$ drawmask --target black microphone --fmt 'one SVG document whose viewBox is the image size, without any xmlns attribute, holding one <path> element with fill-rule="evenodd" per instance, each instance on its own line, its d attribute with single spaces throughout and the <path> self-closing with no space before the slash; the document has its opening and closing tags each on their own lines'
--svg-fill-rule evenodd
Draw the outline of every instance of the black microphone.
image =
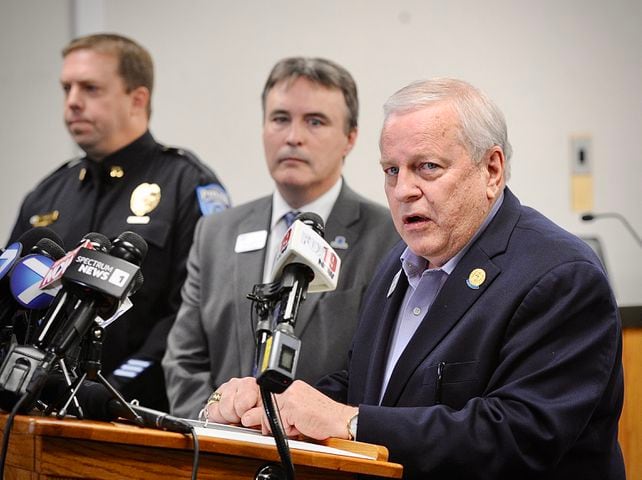
<svg viewBox="0 0 642 480">
<path fill-rule="evenodd" d="M 114 314 L 122 300 L 128 295 L 134 282 L 139 266 L 118 257 L 122 256 L 142 262 L 147 243 L 139 236 L 131 232 L 122 235 L 121 247 L 116 249 L 112 246 L 109 254 L 81 247 L 62 276 L 63 287 L 78 298 L 78 302 L 65 323 L 45 349 L 30 345 L 11 347 L 5 360 L 0 367 L 0 389 L 9 398 L 1 399 L 3 404 L 10 403 L 17 397 L 26 396 L 26 400 L 21 403 L 27 411 L 37 398 L 53 368 L 55 362 L 77 346 L 88 331 L 97 315 L 107 319 Z"/>
<path fill-rule="evenodd" d="M 42 321 L 37 336 L 35 344 L 41 348 L 47 348 L 64 325 L 68 325 L 69 318 L 69 314 L 78 303 L 79 298 L 67 289 L 61 288 L 58 292 L 53 302 Z M 79 241 L 75 249 L 71 250 L 52 267 L 48 280 L 53 285 L 61 285 L 61 280 L 64 273 L 75 257 L 80 249 L 89 242 L 94 250 L 105 253 L 108 253 L 112 245 L 110 240 L 102 234 L 95 232 L 89 232 Z"/>
<path fill-rule="evenodd" d="M 114 241 L 108 254 L 95 250 L 81 248 L 70 265 L 63 274 L 62 281 L 64 288 L 79 298 L 77 306 L 71 314 L 70 319 L 49 347 L 59 355 L 63 354 L 73 345 L 80 341 L 92 324 L 96 316 L 107 319 L 113 316 L 120 304 L 130 292 L 147 250 L 146 242 L 138 235 L 132 232 L 124 232 Z"/>
<path fill-rule="evenodd" d="M 76 393 L 76 398 L 85 418 L 103 421 L 110 421 L 120 418 L 133 420 L 130 408 L 139 416 L 138 422 L 142 422 L 141 426 L 181 433 L 191 433 L 190 424 L 184 420 L 167 413 L 129 403 L 125 405 L 115 398 L 103 384 L 96 382 L 85 380 L 80 385 Z M 55 402 L 69 392 L 69 388 L 62 374 L 51 375 L 42 391 L 41 398 L 45 403 Z M 75 407 L 70 407 L 70 413 L 76 413 Z"/>
<path fill-rule="evenodd" d="M 581 215 L 581 221 L 592 221 L 596 219 L 603 218 L 615 218 L 622 222 L 627 229 L 635 239 L 638 244 L 642 247 L 642 239 L 637 233 L 631 225 L 624 216 L 616 212 L 609 212 L 599 213 L 587 212 Z"/>
</svg>

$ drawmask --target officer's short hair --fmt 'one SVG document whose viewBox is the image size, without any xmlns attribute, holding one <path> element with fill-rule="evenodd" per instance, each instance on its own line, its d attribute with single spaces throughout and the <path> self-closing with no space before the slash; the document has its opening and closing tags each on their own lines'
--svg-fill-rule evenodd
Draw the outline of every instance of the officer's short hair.
<svg viewBox="0 0 642 480">
<path fill-rule="evenodd" d="M 354 80 L 348 71 L 341 66 L 329 60 L 322 58 L 298 57 L 289 57 L 280 61 L 273 67 L 265 84 L 262 95 L 262 108 L 265 116 L 266 99 L 269 92 L 276 84 L 284 80 L 292 82 L 301 77 L 305 78 L 310 81 L 328 88 L 338 89 L 342 91 L 348 112 L 346 120 L 346 135 L 358 127 L 358 101 L 357 88 Z"/>
<path fill-rule="evenodd" d="M 147 107 L 148 116 L 151 116 L 151 96 L 154 78 L 152 57 L 148 51 L 136 42 L 129 38 L 116 34 L 102 33 L 84 36 L 73 39 L 62 51 L 63 58 L 75 50 L 88 49 L 101 53 L 114 54 L 118 60 L 118 72 L 125 84 L 125 88 L 128 93 L 141 86 L 145 87 L 149 90 L 150 98 Z"/>
</svg>

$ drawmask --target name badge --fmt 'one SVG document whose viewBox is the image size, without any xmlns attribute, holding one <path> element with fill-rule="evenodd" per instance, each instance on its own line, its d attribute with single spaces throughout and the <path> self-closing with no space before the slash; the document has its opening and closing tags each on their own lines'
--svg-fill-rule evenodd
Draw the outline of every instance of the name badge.
<svg viewBox="0 0 642 480">
<path fill-rule="evenodd" d="M 259 250 L 265 247 L 268 234 L 267 230 L 260 230 L 262 231 L 257 231 L 240 234 L 237 238 L 234 250 L 237 253 L 241 253 Z"/>
</svg>

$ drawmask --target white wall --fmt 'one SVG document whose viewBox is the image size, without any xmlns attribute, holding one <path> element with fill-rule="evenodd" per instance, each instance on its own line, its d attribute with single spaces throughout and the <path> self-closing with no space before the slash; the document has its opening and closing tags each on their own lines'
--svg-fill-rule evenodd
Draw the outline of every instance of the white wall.
<svg viewBox="0 0 642 480">
<path fill-rule="evenodd" d="M 280 58 L 292 55 L 324 56 L 343 64 L 356 78 L 361 98 L 360 139 L 347 161 L 346 178 L 351 185 L 370 198 L 385 204 L 378 162 L 377 138 L 382 118 L 381 104 L 396 90 L 414 79 L 445 75 L 463 78 L 485 90 L 505 110 L 514 151 L 511 188 L 523 200 L 574 233 L 600 235 L 617 298 L 621 304 L 642 304 L 642 251 L 621 224 L 609 219 L 583 225 L 570 207 L 569 137 L 580 132 L 593 136 L 595 211 L 620 211 L 642 233 L 642 2 L 638 0 L 544 0 L 537 2 L 514 0 L 452 0 L 325 0 L 321 2 L 286 0 L 136 0 L 91 0 L 98 8 L 84 7 L 76 30 L 102 28 L 132 36 L 148 48 L 155 59 L 157 76 L 152 129 L 158 140 L 191 148 L 219 174 L 238 204 L 273 190 L 264 164 L 261 141 L 260 91 L 271 66 Z M 3 172 L 0 194 L 0 237 L 7 237 L 20 198 L 30 186 L 74 151 L 63 131 L 58 84 L 59 50 L 71 34 L 70 13 L 76 5 L 67 1 L 0 0 L 0 59 L 2 63 L 0 94 L 4 113 L 0 118 Z"/>
</svg>

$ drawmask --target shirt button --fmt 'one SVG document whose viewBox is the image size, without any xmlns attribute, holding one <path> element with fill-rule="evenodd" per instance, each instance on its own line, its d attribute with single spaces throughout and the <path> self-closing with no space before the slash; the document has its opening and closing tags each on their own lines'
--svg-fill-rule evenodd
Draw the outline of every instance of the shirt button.
<svg viewBox="0 0 642 480">
<path fill-rule="evenodd" d="M 420 315 L 421 313 L 421 308 L 419 307 L 415 307 L 413 310 L 413 314 L 416 316 Z"/>
</svg>

